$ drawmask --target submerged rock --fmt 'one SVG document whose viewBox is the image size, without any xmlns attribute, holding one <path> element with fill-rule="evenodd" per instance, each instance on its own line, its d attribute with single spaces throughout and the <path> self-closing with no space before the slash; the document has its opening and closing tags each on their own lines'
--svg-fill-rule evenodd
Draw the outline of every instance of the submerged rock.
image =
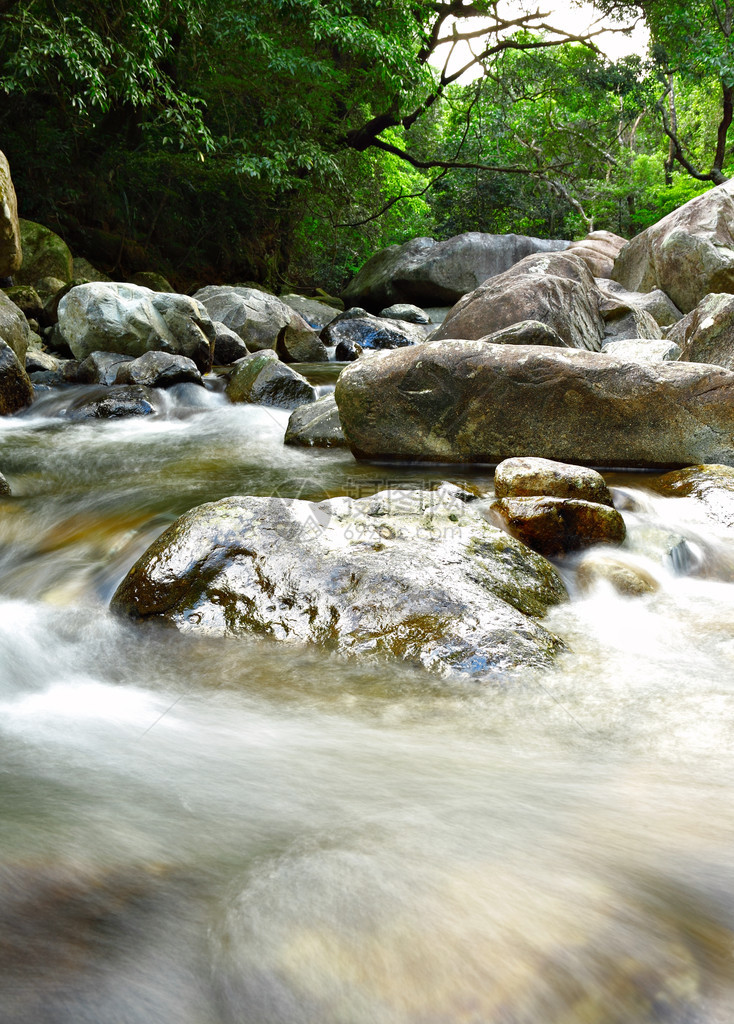
<svg viewBox="0 0 734 1024">
<path fill-rule="evenodd" d="M 277 498 L 235 497 L 200 506 L 179 519 L 148 550 L 126 576 L 112 600 L 112 609 L 137 618 L 159 618 L 183 629 L 222 635 L 261 634 L 285 641 L 317 644 L 344 654 L 385 655 L 416 662 L 437 671 L 455 670 L 479 676 L 527 664 L 544 666 L 563 645 L 534 619 L 567 596 L 559 577 L 549 563 L 487 522 L 469 493 L 447 484 L 436 492 L 388 491 L 364 499 L 337 498 L 318 503 Z"/>
<path fill-rule="evenodd" d="M 333 394 L 329 394 L 312 403 L 303 405 L 293 411 L 289 420 L 284 440 L 284 444 L 297 446 L 326 448 L 337 447 L 346 447 L 347 443 L 342 430 L 337 406 Z"/>
<path fill-rule="evenodd" d="M 152 393 L 144 386 L 115 386 L 109 388 L 102 394 L 86 395 L 72 399 L 64 414 L 67 419 L 74 421 L 81 421 L 93 419 L 113 419 L 151 415 L 157 411 Z"/>
<path fill-rule="evenodd" d="M 621 544 L 627 534 L 622 516 L 613 508 L 590 501 L 542 496 L 530 497 L 503 498 L 492 503 L 490 507 L 490 513 L 494 522 L 533 549 L 548 557 L 556 556 L 598 544 Z"/>
<path fill-rule="evenodd" d="M 646 570 L 620 558 L 616 558 L 605 553 L 593 552 L 585 556 L 577 568 L 576 581 L 581 593 L 587 593 L 602 583 L 608 584 L 620 595 L 628 597 L 638 597 L 657 592 L 660 586 L 654 576 Z"/>
<path fill-rule="evenodd" d="M 335 395 L 344 432 L 353 453 L 360 459 L 498 463 L 514 456 L 538 456 L 569 463 L 606 467 L 669 467 L 706 462 L 734 463 L 734 372 L 716 367 L 676 362 L 645 364 L 620 360 L 602 353 L 540 347 L 493 345 L 477 341 L 430 341 L 419 347 L 378 354 L 345 367 L 336 384 Z"/>
<path fill-rule="evenodd" d="M 734 467 L 727 465 L 710 464 L 691 466 L 665 474 L 652 482 L 653 488 L 661 494 L 671 497 L 689 497 L 697 501 L 707 517 L 718 524 L 728 528 L 734 526 Z"/>
</svg>

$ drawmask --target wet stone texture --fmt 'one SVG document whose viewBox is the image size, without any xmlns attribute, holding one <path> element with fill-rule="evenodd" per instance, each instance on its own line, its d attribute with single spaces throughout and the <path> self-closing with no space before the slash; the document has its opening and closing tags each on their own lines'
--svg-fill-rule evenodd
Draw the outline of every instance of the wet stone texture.
<svg viewBox="0 0 734 1024">
<path fill-rule="evenodd" d="M 493 521 L 530 547 L 548 557 L 555 556 L 599 544 L 622 544 L 626 535 L 626 529 L 621 515 L 615 510 L 607 506 L 587 501 L 543 496 L 538 497 L 504 498 L 493 502 L 490 509 Z"/>
<path fill-rule="evenodd" d="M 475 497 L 449 484 L 436 491 L 387 491 L 365 499 L 335 498 L 320 503 L 257 497 L 233 497 L 197 507 L 174 523 L 136 563 L 113 596 L 112 609 L 136 618 L 159 618 L 180 628 L 218 635 L 262 634 L 283 641 L 318 644 L 344 654 L 397 657 L 443 673 L 453 669 L 476 677 L 523 665 L 548 665 L 562 644 L 536 620 L 548 607 L 565 599 L 567 592 L 549 562 L 487 522 Z"/>
</svg>

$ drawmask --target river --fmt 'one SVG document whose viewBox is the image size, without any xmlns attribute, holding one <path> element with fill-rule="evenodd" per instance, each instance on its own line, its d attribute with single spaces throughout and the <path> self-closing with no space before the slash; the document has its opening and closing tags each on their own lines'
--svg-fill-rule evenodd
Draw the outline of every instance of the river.
<svg viewBox="0 0 734 1024">
<path fill-rule="evenodd" d="M 561 568 L 573 598 L 545 620 L 569 647 L 552 670 L 483 683 L 439 679 L 406 665 L 366 666 L 323 653 L 256 639 L 217 640 L 119 620 L 108 613 L 109 597 L 137 557 L 176 516 L 200 503 L 235 493 L 313 498 L 453 480 L 492 492 L 488 469 L 359 466 L 345 450 L 309 451 L 283 446 L 286 412 L 227 403 L 221 394 L 191 385 L 170 390 L 155 417 L 72 423 L 62 413 L 79 391 L 49 392 L 24 413 L 0 420 L 0 466 L 14 492 L 0 503 L 0 1023 L 5 1024 L 615 1024 L 734 1021 L 734 584 L 734 533 L 709 523 L 693 500 L 656 496 L 643 473 L 608 477 L 624 505 L 632 560 L 655 576 L 660 590 L 641 599 L 623 598 L 610 589 L 578 592 L 573 558 Z"/>
</svg>

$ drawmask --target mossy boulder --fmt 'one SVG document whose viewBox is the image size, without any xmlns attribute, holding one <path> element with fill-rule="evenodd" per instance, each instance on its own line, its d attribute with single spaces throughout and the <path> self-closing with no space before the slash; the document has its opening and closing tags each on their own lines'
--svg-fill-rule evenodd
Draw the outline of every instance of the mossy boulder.
<svg viewBox="0 0 734 1024">
<path fill-rule="evenodd" d="M 67 283 L 73 279 L 73 265 L 72 254 L 65 242 L 55 233 L 43 225 L 31 221 L 20 219 L 20 229 L 23 253 L 23 263 L 15 278 L 17 284 L 33 285 L 42 278 L 53 277 Z"/>
</svg>

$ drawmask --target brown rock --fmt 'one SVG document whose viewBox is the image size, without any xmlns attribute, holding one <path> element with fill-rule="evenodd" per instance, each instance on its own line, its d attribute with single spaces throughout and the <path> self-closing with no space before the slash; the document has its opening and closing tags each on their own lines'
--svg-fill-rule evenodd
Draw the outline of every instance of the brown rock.
<svg viewBox="0 0 734 1024">
<path fill-rule="evenodd" d="M 593 590 L 601 581 L 610 584 L 620 595 L 633 597 L 645 595 L 659 591 L 659 584 L 655 578 L 645 570 L 616 557 L 596 552 L 585 557 L 578 567 L 576 579 L 578 587 L 583 594 Z"/>
<path fill-rule="evenodd" d="M 599 350 L 603 334 L 603 323 L 599 310 L 599 292 L 589 269 L 580 257 L 559 253 L 529 255 L 506 272 L 488 280 L 458 301 L 432 339 L 477 339 L 523 321 L 534 320 L 542 322 L 555 330 L 569 347 Z"/>
<path fill-rule="evenodd" d="M 493 523 L 544 556 L 550 557 L 602 543 L 619 544 L 624 541 L 626 534 L 625 522 L 617 511 L 604 505 L 582 500 L 540 496 L 536 497 L 504 498 L 491 503 L 490 518 Z"/>
<path fill-rule="evenodd" d="M 626 245 L 627 240 L 611 232 L 605 231 L 593 231 L 583 239 L 572 243 L 566 251 L 583 259 L 594 276 L 600 278 L 610 278 L 616 258 L 621 250 Z"/>
<path fill-rule="evenodd" d="M 605 467 L 659 468 L 713 462 L 734 465 L 734 372 L 699 364 L 666 362 L 651 364 L 621 361 L 605 354 L 543 347 L 489 345 L 479 341 L 430 341 L 423 345 L 374 355 L 345 367 L 336 384 L 335 396 L 344 433 L 353 452 L 359 459 L 497 463 L 514 456 L 538 456 L 569 463 Z"/>
<path fill-rule="evenodd" d="M 693 199 L 632 239 L 619 254 L 613 270 L 613 279 L 632 291 L 646 292 L 660 287 L 683 313 L 689 312 L 710 292 L 734 292 L 734 180 L 731 180 Z"/>
<path fill-rule="evenodd" d="M 22 249 L 16 196 L 7 159 L 4 154 L 0 151 L 0 277 L 10 277 L 16 274 L 22 263 Z"/>
</svg>

